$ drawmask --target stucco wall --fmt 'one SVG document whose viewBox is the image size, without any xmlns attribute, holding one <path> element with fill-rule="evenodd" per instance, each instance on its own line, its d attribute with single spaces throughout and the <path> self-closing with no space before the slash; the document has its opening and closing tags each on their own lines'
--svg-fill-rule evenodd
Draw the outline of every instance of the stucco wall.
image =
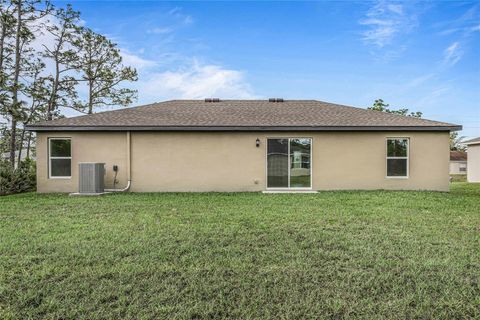
<svg viewBox="0 0 480 320">
<path fill-rule="evenodd" d="M 480 182 L 480 144 L 476 145 L 469 145 L 467 151 L 468 149 L 468 160 L 467 177 L 467 181 L 470 182 Z"/>
<path fill-rule="evenodd" d="M 459 169 L 463 168 L 467 169 L 467 161 L 450 161 L 449 170 L 450 174 L 465 175 L 467 174 L 467 171 L 462 171 Z"/>
<path fill-rule="evenodd" d="M 266 137 L 312 137 L 312 177 L 314 190 L 350 189 L 406 189 L 447 191 L 449 183 L 449 134 L 444 132 L 418 132 L 404 133 L 382 132 L 364 132 L 278 133 L 235 133 L 219 132 L 215 133 L 183 132 L 131 132 L 131 171 L 132 182 L 131 191 L 141 192 L 166 191 L 260 191 L 266 189 Z M 39 133 L 37 143 L 37 171 L 39 192 L 73 192 L 78 190 L 78 162 L 105 162 L 107 170 L 106 185 L 111 188 L 113 177 L 112 165 L 117 164 L 120 168 L 117 187 L 123 187 L 126 183 L 126 133 L 70 133 Z M 47 150 L 47 137 L 70 137 L 72 141 L 72 179 L 48 179 Z M 410 147 L 409 178 L 386 178 L 386 154 L 385 141 L 386 137 L 410 137 Z M 257 138 L 261 140 L 259 149 L 254 145 Z"/>
<path fill-rule="evenodd" d="M 37 133 L 36 156 L 37 154 L 37 188 L 38 192 L 78 192 L 78 162 L 106 162 L 106 174 L 105 181 L 106 187 L 111 188 L 113 185 L 113 179 L 114 173 L 112 169 L 113 164 L 119 165 L 119 170 L 117 178 L 120 186 L 124 186 L 127 178 L 126 167 L 126 133 L 102 133 L 86 132 L 80 133 L 67 132 L 63 133 Z M 72 177 L 69 179 L 48 179 L 48 137 L 62 137 L 71 138 L 72 150 Z"/>
</svg>

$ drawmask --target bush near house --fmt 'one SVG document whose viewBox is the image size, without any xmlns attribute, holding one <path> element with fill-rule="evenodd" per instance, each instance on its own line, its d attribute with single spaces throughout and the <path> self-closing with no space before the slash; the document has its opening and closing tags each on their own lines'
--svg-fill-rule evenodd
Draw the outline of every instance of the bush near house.
<svg viewBox="0 0 480 320">
<path fill-rule="evenodd" d="M 117 319 L 121 318 L 192 319 L 317 319 L 321 318 L 406 319 L 480 319 L 480 289 L 480 184 L 453 183 L 451 193 L 377 191 L 345 192 L 323 192 L 316 194 L 206 193 L 152 194 L 116 194 L 99 197 L 70 197 L 66 195 L 17 194 L 0 198 L 0 319 Z"/>
<path fill-rule="evenodd" d="M 10 194 L 33 191 L 37 190 L 36 189 L 36 164 L 34 160 L 27 158 L 21 162 L 19 167 L 15 170 L 13 170 L 8 162 L 4 160 L 0 160 L 0 196 Z"/>
</svg>

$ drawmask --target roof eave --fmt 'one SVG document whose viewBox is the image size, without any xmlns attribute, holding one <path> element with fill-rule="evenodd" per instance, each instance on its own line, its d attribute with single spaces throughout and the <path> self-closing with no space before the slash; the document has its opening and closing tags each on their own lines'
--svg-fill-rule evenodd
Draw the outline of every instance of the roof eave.
<svg viewBox="0 0 480 320">
<path fill-rule="evenodd" d="M 42 126 L 28 125 L 25 130 L 38 132 L 45 131 L 134 131 L 457 131 L 462 130 L 462 126 L 452 125 L 454 126 Z"/>
</svg>

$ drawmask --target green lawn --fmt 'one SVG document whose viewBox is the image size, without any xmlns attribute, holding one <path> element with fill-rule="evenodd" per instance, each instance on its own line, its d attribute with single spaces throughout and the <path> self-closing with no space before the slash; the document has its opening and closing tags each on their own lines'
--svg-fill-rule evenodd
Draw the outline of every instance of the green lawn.
<svg viewBox="0 0 480 320">
<path fill-rule="evenodd" d="M 451 181 L 454 182 L 467 182 L 467 175 L 465 174 L 451 174 L 450 177 L 451 177 Z"/>
<path fill-rule="evenodd" d="M 46 318 L 50 319 L 99 318 L 217 319 L 222 318 L 252 319 L 337 318 L 417 319 L 480 318 L 480 184 L 454 183 L 450 193 L 420 192 L 324 192 L 316 194 L 272 194 L 248 193 L 226 194 L 118 194 L 99 197 L 71 197 L 64 195 L 21 194 L 0 198 L 0 319 Z"/>
</svg>

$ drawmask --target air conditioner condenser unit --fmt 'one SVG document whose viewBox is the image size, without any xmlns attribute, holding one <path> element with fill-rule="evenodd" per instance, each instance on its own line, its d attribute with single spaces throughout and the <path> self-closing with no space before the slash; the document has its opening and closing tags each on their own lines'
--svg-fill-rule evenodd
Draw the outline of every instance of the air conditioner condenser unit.
<svg viewBox="0 0 480 320">
<path fill-rule="evenodd" d="M 105 192 L 104 178 L 105 176 L 105 163 L 83 162 L 79 164 L 79 194 L 101 194 Z"/>
</svg>

